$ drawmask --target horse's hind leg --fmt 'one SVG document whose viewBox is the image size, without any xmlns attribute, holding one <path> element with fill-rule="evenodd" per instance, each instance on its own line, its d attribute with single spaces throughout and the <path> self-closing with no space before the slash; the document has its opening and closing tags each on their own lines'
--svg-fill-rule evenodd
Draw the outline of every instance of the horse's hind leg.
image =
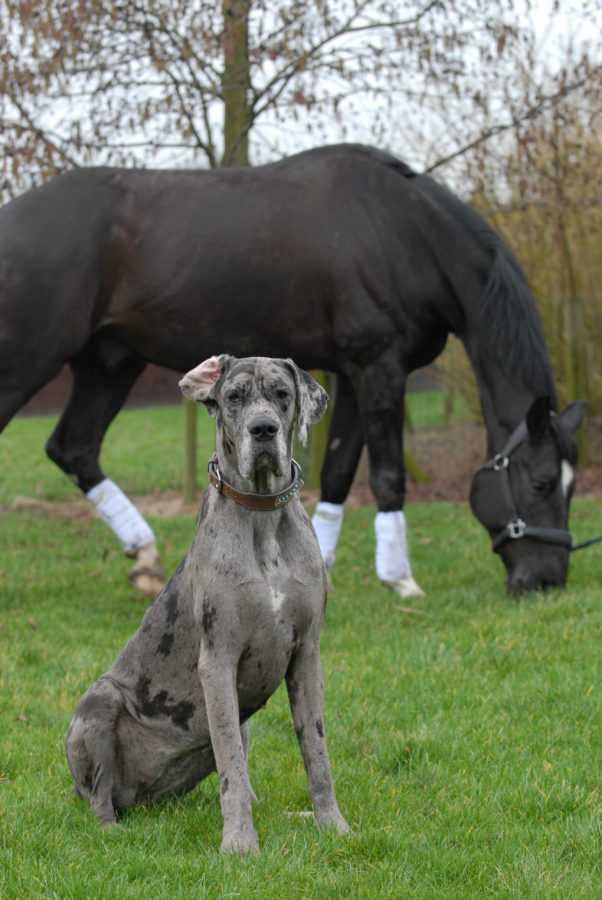
<svg viewBox="0 0 602 900">
<path fill-rule="evenodd" d="M 88 348 L 70 361 L 73 374 L 73 386 L 71 396 L 60 420 L 46 445 L 47 454 L 78 486 L 96 507 L 101 516 L 118 537 L 127 556 L 134 557 L 136 561 L 130 575 L 134 584 L 147 595 L 154 597 L 162 587 L 165 579 L 158 554 L 152 529 L 117 485 L 105 476 L 100 467 L 99 457 L 102 441 L 109 425 L 122 406 L 132 386 L 144 368 L 145 363 L 132 355 L 123 355 L 117 365 L 107 367 L 92 348 Z"/>
<path fill-rule="evenodd" d="M 370 482 L 378 507 L 375 523 L 376 551 L 375 562 L 377 574 L 382 583 L 394 590 L 403 597 L 420 596 L 424 593 L 413 578 L 410 565 L 406 533 L 406 522 L 403 510 L 405 498 L 405 470 L 403 454 L 403 438 L 405 377 L 393 356 L 388 360 L 384 358 L 354 373 L 351 380 L 356 394 L 362 432 L 368 449 L 370 468 Z"/>
<path fill-rule="evenodd" d="M 329 429 L 327 447 L 320 475 L 321 485 L 321 499 L 317 505 L 312 520 L 326 567 L 329 571 L 334 564 L 336 549 L 343 518 L 343 504 L 349 493 L 357 467 L 363 445 L 363 439 L 355 395 L 349 381 L 340 374 L 337 378 L 336 391 Z"/>
</svg>

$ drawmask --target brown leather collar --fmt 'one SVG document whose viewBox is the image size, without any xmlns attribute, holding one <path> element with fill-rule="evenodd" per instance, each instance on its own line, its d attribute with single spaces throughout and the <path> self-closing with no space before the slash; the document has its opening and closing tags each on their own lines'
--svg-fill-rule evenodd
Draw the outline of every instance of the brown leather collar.
<svg viewBox="0 0 602 900">
<path fill-rule="evenodd" d="M 217 454 L 213 454 L 208 463 L 209 482 L 215 487 L 218 492 L 232 499 L 238 503 L 252 510 L 271 511 L 278 509 L 290 502 L 302 488 L 304 484 L 301 478 L 301 470 L 296 461 L 292 459 L 292 481 L 283 492 L 268 494 L 262 494 L 238 491 L 222 479 L 218 463 Z"/>
</svg>

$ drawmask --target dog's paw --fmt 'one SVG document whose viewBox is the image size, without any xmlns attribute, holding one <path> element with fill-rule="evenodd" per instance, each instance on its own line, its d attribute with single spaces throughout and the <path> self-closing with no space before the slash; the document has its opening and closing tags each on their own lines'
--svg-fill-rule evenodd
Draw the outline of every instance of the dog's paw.
<svg viewBox="0 0 602 900">
<path fill-rule="evenodd" d="M 126 826 L 122 823 L 115 821 L 110 822 L 101 822 L 102 829 L 104 834 L 108 834 L 116 836 L 128 830 Z"/>
<path fill-rule="evenodd" d="M 338 809 L 336 811 L 329 813 L 321 813 L 323 814 L 314 813 L 314 820 L 320 829 L 326 830 L 332 828 L 336 828 L 339 834 L 343 835 L 348 833 L 352 830 Z"/>
<path fill-rule="evenodd" d="M 222 838 L 221 849 L 224 852 L 236 854 L 241 856 L 250 853 L 259 853 L 259 848 L 258 837 L 254 828 L 248 829 L 224 829 Z"/>
</svg>

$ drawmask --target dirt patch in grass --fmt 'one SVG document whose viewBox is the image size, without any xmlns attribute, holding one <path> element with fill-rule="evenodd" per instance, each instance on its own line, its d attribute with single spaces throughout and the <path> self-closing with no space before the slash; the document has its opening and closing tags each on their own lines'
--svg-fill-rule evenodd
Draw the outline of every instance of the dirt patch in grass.
<svg viewBox="0 0 602 900">
<path fill-rule="evenodd" d="M 486 434 L 483 426 L 476 423 L 463 423 L 406 433 L 405 443 L 408 450 L 418 462 L 428 477 L 426 483 L 407 482 L 407 502 L 420 502 L 439 501 L 464 502 L 468 500 L 472 476 L 486 459 Z M 576 497 L 589 496 L 602 500 L 602 430 L 598 429 L 598 435 L 590 438 L 588 443 L 591 460 L 591 464 L 578 470 Z M 349 501 L 358 505 L 374 502 L 369 486 L 369 473 L 367 457 L 364 452 L 360 463 Z"/>
</svg>

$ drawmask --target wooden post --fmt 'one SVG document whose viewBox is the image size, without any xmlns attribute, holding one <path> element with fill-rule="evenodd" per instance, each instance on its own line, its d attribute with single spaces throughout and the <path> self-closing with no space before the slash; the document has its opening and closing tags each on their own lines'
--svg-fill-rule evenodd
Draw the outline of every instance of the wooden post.
<svg viewBox="0 0 602 900">
<path fill-rule="evenodd" d="M 331 414 L 332 403 L 334 399 L 333 393 L 334 385 L 334 376 L 324 371 L 312 371 L 311 373 L 314 378 L 327 392 L 329 396 L 329 405 L 321 420 L 311 429 L 308 442 L 307 463 L 307 468 L 304 479 L 309 490 L 320 486 L 320 472 L 326 451 Z"/>
<path fill-rule="evenodd" d="M 184 457 L 183 500 L 184 504 L 191 504 L 196 501 L 197 491 L 197 483 L 196 460 L 197 452 L 196 429 L 196 404 L 183 395 L 184 431 Z"/>
</svg>

